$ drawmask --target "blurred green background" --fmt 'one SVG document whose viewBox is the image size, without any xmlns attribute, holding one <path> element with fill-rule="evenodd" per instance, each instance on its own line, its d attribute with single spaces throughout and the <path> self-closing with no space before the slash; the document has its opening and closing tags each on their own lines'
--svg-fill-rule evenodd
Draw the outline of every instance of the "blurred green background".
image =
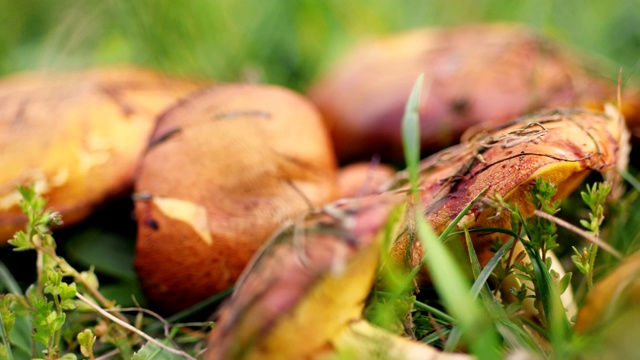
<svg viewBox="0 0 640 360">
<path fill-rule="evenodd" d="M 380 34 L 429 25 L 449 25 L 487 21 L 513 21 L 526 23 L 543 33 L 583 51 L 612 61 L 611 65 L 622 66 L 627 74 L 637 71 L 640 57 L 640 0 L 595 1 L 573 0 L 424 0 L 420 1 L 374 0 L 282 0 L 278 1 L 258 0 L 215 1 L 206 0 L 0 0 L 0 75 L 35 68 L 75 68 L 101 64 L 132 63 L 184 75 L 208 76 L 221 81 L 248 80 L 280 84 L 302 91 L 338 56 L 359 40 Z"/>
</svg>

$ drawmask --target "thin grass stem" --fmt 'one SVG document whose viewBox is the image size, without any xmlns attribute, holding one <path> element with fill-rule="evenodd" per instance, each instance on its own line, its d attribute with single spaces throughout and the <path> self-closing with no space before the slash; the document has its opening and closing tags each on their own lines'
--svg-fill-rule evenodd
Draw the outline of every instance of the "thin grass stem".
<svg viewBox="0 0 640 360">
<path fill-rule="evenodd" d="M 579 235 L 588 241 L 598 246 L 612 255 L 618 259 L 622 259 L 622 254 L 601 239 L 592 235 L 586 231 L 583 230 L 553 215 L 543 212 L 539 210 L 534 210 L 534 215 L 553 222 L 558 225 Z"/>
<path fill-rule="evenodd" d="M 190 360 L 196 360 L 195 358 L 183 351 L 169 347 L 126 322 L 106 311 L 89 299 L 85 297 L 79 293 L 76 293 L 76 297 L 77 297 L 100 314 L 105 317 L 111 320 L 122 327 L 138 335 L 157 346 L 165 350 L 174 354 L 182 356 Z"/>
</svg>

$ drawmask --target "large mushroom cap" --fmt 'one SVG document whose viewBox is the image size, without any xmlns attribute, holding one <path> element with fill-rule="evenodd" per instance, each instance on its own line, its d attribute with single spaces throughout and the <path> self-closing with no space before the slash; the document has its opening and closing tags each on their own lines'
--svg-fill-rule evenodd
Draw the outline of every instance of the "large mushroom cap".
<svg viewBox="0 0 640 360">
<path fill-rule="evenodd" d="M 146 294 L 160 308 L 170 312 L 182 309 L 232 286 L 255 251 L 287 220 L 311 208 L 332 200 L 337 196 L 336 163 L 328 134 L 316 109 L 303 97 L 291 91 L 273 86 L 237 84 L 215 86 L 192 96 L 170 110 L 160 118 L 136 185 L 137 198 L 136 207 L 139 229 L 135 264 Z"/>
<path fill-rule="evenodd" d="M 420 106 L 422 151 L 430 153 L 458 142 L 463 131 L 479 122 L 505 122 L 511 119 L 546 107 L 571 106 L 594 106 L 601 109 L 605 101 L 616 101 L 615 81 L 609 81 L 589 70 L 589 66 L 550 40 L 541 37 L 524 26 L 505 24 L 483 24 L 449 28 L 421 29 L 380 38 L 363 44 L 350 52 L 309 91 L 310 97 L 318 106 L 330 126 L 339 160 L 345 162 L 370 158 L 375 152 L 387 160 L 398 161 L 402 159 L 401 121 L 405 104 L 415 79 L 423 72 L 425 79 L 424 95 Z M 615 71 L 607 77 L 614 79 L 619 75 Z"/>
<path fill-rule="evenodd" d="M 86 217 L 97 206 L 114 195 L 121 195 L 131 188 L 135 171 L 153 129 L 157 115 L 180 98 L 202 86 L 195 82 L 172 79 L 150 71 L 134 68 L 103 68 L 69 73 L 38 72 L 13 75 L 0 81 L 0 186 L 0 242 L 6 241 L 27 222 L 17 205 L 20 197 L 17 191 L 18 184 L 34 183 L 36 191 L 45 196 L 53 209 L 62 213 L 65 224 L 72 224 Z"/>
</svg>

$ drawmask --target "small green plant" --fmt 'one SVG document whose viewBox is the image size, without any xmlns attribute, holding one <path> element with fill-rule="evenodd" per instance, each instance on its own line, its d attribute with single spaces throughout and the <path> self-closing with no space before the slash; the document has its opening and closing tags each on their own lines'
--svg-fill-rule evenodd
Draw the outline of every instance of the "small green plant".
<svg viewBox="0 0 640 360">
<path fill-rule="evenodd" d="M 24 296 L 14 283 L 11 287 L 13 294 L 0 295 L 0 359 L 14 359 L 13 347 L 18 346 L 12 342 L 10 336 L 18 320 L 30 322 L 32 345 L 28 351 L 31 358 L 48 360 L 59 359 L 76 359 L 80 356 L 94 360 L 96 349 L 104 356 L 105 351 L 111 357 L 119 354 L 124 358 L 148 359 L 161 353 L 172 358 L 194 358 L 188 354 L 150 336 L 138 329 L 148 323 L 141 315 L 147 310 L 137 308 L 137 315 L 133 319 L 138 327 L 131 326 L 131 321 L 119 311 L 106 312 L 103 307 L 113 309 L 117 305 L 100 294 L 98 279 L 92 270 L 79 272 L 56 253 L 56 243 L 50 231 L 50 226 L 60 224 L 61 219 L 58 213 L 45 209 L 46 201 L 31 187 L 20 187 L 19 191 L 23 198 L 19 204 L 28 219 L 25 231 L 18 231 L 10 242 L 15 251 L 35 250 L 37 254 L 37 282 L 28 288 Z M 155 322 L 151 322 L 148 327 L 158 329 Z M 148 341 L 149 345 L 141 346 L 142 339 Z M 162 319 L 156 322 L 167 323 Z M 174 331 L 170 336 L 177 336 Z"/>
<path fill-rule="evenodd" d="M 600 230 L 604 217 L 604 206 L 608 196 L 611 191 L 611 185 L 607 183 L 596 183 L 591 186 L 587 185 L 587 192 L 581 192 L 581 196 L 584 202 L 590 209 L 589 220 L 581 219 L 580 224 L 594 236 L 597 237 L 600 235 Z M 598 244 L 591 243 L 580 251 L 575 247 L 572 248 L 575 254 L 571 258 L 577 269 L 586 276 L 587 282 L 587 290 L 590 291 L 593 287 L 593 279 L 596 256 L 598 251 Z"/>
<path fill-rule="evenodd" d="M 79 344 L 82 355 L 92 360 L 94 359 L 93 351 L 93 347 L 96 341 L 96 337 L 90 329 L 86 329 L 77 335 L 77 340 Z"/>
<path fill-rule="evenodd" d="M 557 240 L 557 229 L 555 223 L 533 215 L 527 222 L 528 232 L 530 236 L 529 240 L 534 248 L 540 252 L 543 262 L 546 262 L 547 256 L 547 252 L 552 250 L 558 247 Z M 528 193 L 529 201 L 533 204 L 535 208 L 545 213 L 553 215 L 559 211 L 560 201 L 552 201 L 553 196 L 556 195 L 557 187 L 544 178 L 541 177 L 536 179 L 530 193 Z"/>
<path fill-rule="evenodd" d="M 17 232 L 9 243 L 14 246 L 15 251 L 37 250 L 38 284 L 27 290 L 26 299 L 22 299 L 22 305 L 29 314 L 33 325 L 32 339 L 44 347 L 41 353 L 45 359 L 76 359 L 74 354 L 61 354 L 61 345 L 63 330 L 67 317 L 67 311 L 76 309 L 75 297 L 77 289 L 76 284 L 63 282 L 63 277 L 74 273 L 66 262 L 55 255 L 56 244 L 49 230 L 50 226 L 60 224 L 61 219 L 59 214 L 50 210 L 45 210 L 45 200 L 41 197 L 30 187 L 19 187 L 19 191 L 23 198 L 19 205 L 28 220 L 26 230 Z M 17 304 L 14 295 L 8 299 L 13 299 L 14 306 L 5 306 L 6 315 L 15 318 L 15 314 L 11 311 Z M 39 357 L 34 352 L 31 357 Z M 5 333 L 10 334 L 10 328 Z"/>
<path fill-rule="evenodd" d="M 62 337 L 62 333 L 67 317 L 66 311 L 75 309 L 76 305 L 73 300 L 76 294 L 76 287 L 75 283 L 69 284 L 62 282 L 62 276 L 61 272 L 52 269 L 48 269 L 43 295 L 33 289 L 28 293 L 27 297 L 31 312 L 35 333 L 32 335 L 34 340 L 46 347 L 43 353 L 46 359 L 56 359 L 60 357 L 60 345 Z M 71 357 L 72 354 L 62 356 Z"/>
</svg>

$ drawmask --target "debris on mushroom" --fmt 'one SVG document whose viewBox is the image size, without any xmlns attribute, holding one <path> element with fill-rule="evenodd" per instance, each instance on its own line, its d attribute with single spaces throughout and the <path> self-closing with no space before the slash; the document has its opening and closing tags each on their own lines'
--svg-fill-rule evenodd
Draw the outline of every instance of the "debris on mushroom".
<svg viewBox="0 0 640 360">
<path fill-rule="evenodd" d="M 515 117 L 545 108 L 564 106 L 602 109 L 604 102 L 616 102 L 618 69 L 604 75 L 597 74 L 591 61 L 581 59 L 552 40 L 542 37 L 523 25 L 507 24 L 482 24 L 448 28 L 421 29 L 373 40 L 354 49 L 310 89 L 309 96 L 318 106 L 329 125 L 340 163 L 369 159 L 375 152 L 385 160 L 398 161 L 402 159 L 401 121 L 405 103 L 416 77 L 423 72 L 425 76 L 424 94 L 419 110 L 421 121 L 421 141 L 424 153 L 430 153 L 458 142 L 463 131 L 475 124 L 485 122 L 506 122 Z M 622 102 L 622 109 L 630 121 L 640 113 L 640 100 L 635 89 L 629 88 Z"/>
<path fill-rule="evenodd" d="M 144 69 L 123 67 L 119 68 L 102 68 L 65 73 L 57 72 L 35 72 L 13 75 L 0 80 L 0 163 L 2 167 L 0 174 L 0 243 L 6 242 L 15 232 L 23 227 L 27 220 L 19 208 L 17 185 L 32 184 L 37 192 L 47 198 L 50 206 L 63 215 L 66 226 L 80 221 L 106 200 L 123 195 L 131 189 L 135 171 L 154 127 L 157 115 L 180 98 L 202 86 L 200 82 L 175 79 Z"/>
<path fill-rule="evenodd" d="M 248 84 L 218 85 L 193 95 L 163 114 L 158 122 L 136 183 L 135 205 L 138 228 L 135 266 L 146 294 L 152 303 L 165 312 L 179 311 L 232 286 L 254 253 L 284 222 L 337 198 L 336 163 L 329 136 L 315 107 L 300 95 L 280 87 Z"/>
<path fill-rule="evenodd" d="M 501 196 L 504 200 L 513 202 L 525 217 L 531 216 L 534 209 L 527 196 L 531 185 L 536 178 L 543 177 L 558 188 L 554 199 L 561 199 L 575 189 L 590 171 L 606 171 L 615 168 L 621 130 L 625 126 L 619 115 L 612 109 L 607 113 L 577 109 L 556 109 L 530 115 L 497 127 L 493 130 L 465 134 L 463 143 L 433 155 L 421 162 L 420 196 L 426 219 L 436 232 L 441 233 L 471 200 L 487 188 L 486 197 Z M 510 216 L 507 211 L 500 212 L 482 200 L 473 206 L 457 226 L 469 228 L 510 228 Z M 392 253 L 397 261 L 411 268 L 418 266 L 422 259 L 422 247 L 409 230 L 394 243 Z M 481 262 L 486 262 L 491 255 L 490 245 L 499 235 L 476 233 L 471 236 Z M 407 181 L 402 175 L 395 187 L 403 188 Z M 421 274 L 425 279 L 428 275 L 424 268 Z M 408 220 L 405 228 L 411 224 Z"/>
</svg>

